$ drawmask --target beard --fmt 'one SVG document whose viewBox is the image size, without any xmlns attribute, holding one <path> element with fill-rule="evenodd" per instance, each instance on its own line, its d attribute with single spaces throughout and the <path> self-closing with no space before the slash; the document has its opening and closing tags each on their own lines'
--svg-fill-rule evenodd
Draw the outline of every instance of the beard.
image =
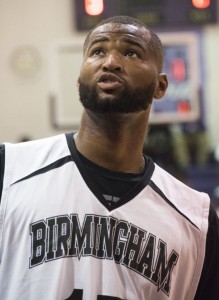
<svg viewBox="0 0 219 300">
<path fill-rule="evenodd" d="M 142 89 L 138 89 L 134 90 L 130 88 L 127 83 L 124 89 L 119 95 L 112 97 L 110 93 L 108 99 L 106 95 L 104 99 L 99 98 L 96 88 L 83 83 L 79 78 L 79 94 L 80 100 L 82 104 L 85 108 L 97 113 L 133 113 L 142 111 L 147 110 L 148 106 L 152 103 L 155 90 L 155 82 L 151 83 L 149 86 Z"/>
</svg>

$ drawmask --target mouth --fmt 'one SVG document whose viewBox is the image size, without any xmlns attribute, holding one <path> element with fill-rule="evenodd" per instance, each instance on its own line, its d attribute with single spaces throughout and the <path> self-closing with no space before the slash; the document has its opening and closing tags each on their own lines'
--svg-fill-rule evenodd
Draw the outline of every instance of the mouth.
<svg viewBox="0 0 219 300">
<path fill-rule="evenodd" d="M 105 73 L 101 75 L 98 80 L 98 85 L 100 89 L 105 90 L 113 90 L 117 89 L 122 86 L 122 82 L 120 78 L 117 75 L 108 73 Z"/>
</svg>

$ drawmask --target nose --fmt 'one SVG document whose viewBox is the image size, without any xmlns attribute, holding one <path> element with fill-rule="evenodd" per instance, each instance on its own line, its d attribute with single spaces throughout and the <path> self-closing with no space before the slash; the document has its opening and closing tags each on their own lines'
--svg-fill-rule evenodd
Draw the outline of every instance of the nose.
<svg viewBox="0 0 219 300">
<path fill-rule="evenodd" d="M 114 52 L 113 52 L 106 54 L 105 60 L 102 66 L 102 70 L 105 71 L 114 71 L 121 72 L 123 68 L 122 61 L 122 60 L 119 54 Z"/>
</svg>

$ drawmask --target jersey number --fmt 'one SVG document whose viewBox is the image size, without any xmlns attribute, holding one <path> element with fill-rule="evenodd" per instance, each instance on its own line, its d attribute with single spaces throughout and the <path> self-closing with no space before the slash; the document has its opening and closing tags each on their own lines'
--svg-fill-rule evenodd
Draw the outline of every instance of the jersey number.
<svg viewBox="0 0 219 300">
<path fill-rule="evenodd" d="M 72 295 L 68 298 L 64 300 L 83 300 L 83 290 L 81 289 L 74 289 Z M 117 297 L 113 297 L 104 295 L 98 295 L 97 298 L 97 300 L 124 300 L 122 299 Z"/>
</svg>

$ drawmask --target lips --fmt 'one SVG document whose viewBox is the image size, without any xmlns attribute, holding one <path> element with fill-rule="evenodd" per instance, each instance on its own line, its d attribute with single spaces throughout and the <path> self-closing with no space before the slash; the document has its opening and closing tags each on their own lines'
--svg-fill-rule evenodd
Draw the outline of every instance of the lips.
<svg viewBox="0 0 219 300">
<path fill-rule="evenodd" d="M 114 74 L 109 73 L 105 73 L 101 75 L 98 80 L 98 86 L 103 90 L 113 90 L 118 88 L 121 87 L 122 83 L 121 79 L 116 75 Z"/>
</svg>

